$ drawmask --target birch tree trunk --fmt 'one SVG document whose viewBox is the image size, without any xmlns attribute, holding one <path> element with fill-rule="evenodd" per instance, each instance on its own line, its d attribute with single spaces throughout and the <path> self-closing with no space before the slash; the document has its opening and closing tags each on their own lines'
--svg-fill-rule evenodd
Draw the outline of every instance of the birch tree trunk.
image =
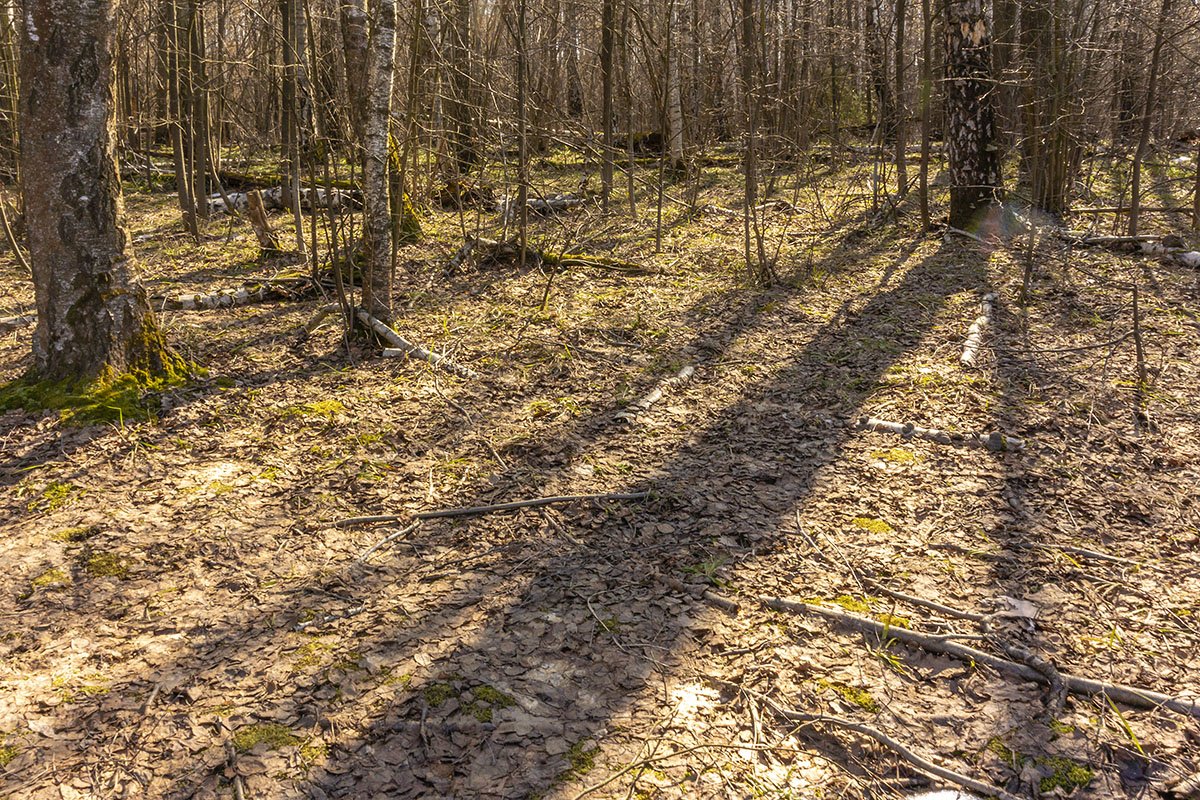
<svg viewBox="0 0 1200 800">
<path fill-rule="evenodd" d="M 367 111 L 364 127 L 363 193 L 364 199 L 363 244 L 364 258 L 363 305 L 372 316 L 390 323 L 392 316 L 392 235 L 388 179 L 390 114 L 394 80 L 394 65 L 396 8 L 394 0 L 373 0 L 369 14 L 371 26 L 367 80 Z"/>
<path fill-rule="evenodd" d="M 23 0 L 22 9 L 25 24 L 21 45 L 21 160 L 38 320 L 33 342 L 34 372 L 39 378 L 53 380 L 94 378 L 110 370 L 162 372 L 169 357 L 143 288 L 133 280 L 133 257 L 123 222 L 123 202 L 115 154 L 114 63 L 117 0 Z"/>
<path fill-rule="evenodd" d="M 667 126 L 669 138 L 669 154 L 672 168 L 678 170 L 684 166 L 684 126 L 680 63 L 677 43 L 681 40 L 679 33 L 679 17 L 676 0 L 670 0 L 666 48 L 667 62 Z"/>
<path fill-rule="evenodd" d="M 946 144 L 951 185 L 950 226 L 962 228 L 970 227 L 981 210 L 996 199 L 1001 188 L 1000 164 L 995 139 L 989 24 L 983 0 L 949 0 L 946 6 L 945 52 L 947 77 L 945 102 L 947 123 Z"/>
</svg>

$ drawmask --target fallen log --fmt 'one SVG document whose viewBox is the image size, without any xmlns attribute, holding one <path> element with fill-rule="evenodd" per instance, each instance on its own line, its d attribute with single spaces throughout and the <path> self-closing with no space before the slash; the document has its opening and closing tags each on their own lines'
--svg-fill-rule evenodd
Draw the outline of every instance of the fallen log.
<svg viewBox="0 0 1200 800">
<path fill-rule="evenodd" d="M 525 205 L 528 211 L 538 216 L 549 217 L 564 213 L 587 202 L 585 197 L 569 193 L 560 193 L 547 198 L 528 198 Z M 518 199 L 510 196 L 505 196 L 496 204 L 496 211 L 500 213 L 502 222 L 510 223 L 515 220 L 520 210 Z"/>
<path fill-rule="evenodd" d="M 616 419 L 627 422 L 632 422 L 638 415 L 647 411 L 664 396 L 666 391 L 682 386 L 689 382 L 695 374 L 695 368 L 691 365 L 686 365 L 677 374 L 660 382 L 653 390 L 630 404 L 628 408 L 619 412 L 615 415 Z"/>
<path fill-rule="evenodd" d="M 578 253 L 552 253 L 527 244 L 525 251 L 527 262 L 564 269 L 575 268 L 591 268 L 633 274 L 650 274 L 654 271 L 640 265 L 605 256 L 595 256 Z M 512 240 L 496 240 L 476 235 L 467 239 L 462 247 L 453 254 L 447 265 L 448 270 L 457 269 L 470 259 L 491 263 L 505 263 L 519 261 L 521 250 L 519 242 Z"/>
<path fill-rule="evenodd" d="M 982 298 L 979 309 L 980 313 L 969 328 L 960 362 L 964 368 L 971 369 L 975 367 L 981 345 L 984 332 L 991 322 L 993 310 L 993 306 L 998 296 L 994 293 L 988 293 Z"/>
<path fill-rule="evenodd" d="M 329 209 L 358 209 L 362 207 L 361 196 L 357 191 L 345 189 L 334 189 L 330 192 L 321 187 L 309 187 L 300 189 L 300 206 L 302 210 Z M 207 199 L 209 213 L 213 215 L 228 213 L 230 208 L 239 213 L 243 213 L 249 210 L 251 192 L 235 191 L 210 195 Z M 288 209 L 284 201 L 283 187 L 277 186 L 259 191 L 264 209 L 283 211 Z"/>
<path fill-rule="evenodd" d="M 973 433 L 964 434 L 917 426 L 913 423 L 901 423 L 881 420 L 868 417 L 861 417 L 856 426 L 860 430 L 891 433 L 906 438 L 919 438 L 942 444 L 970 448 L 983 448 L 998 452 L 1024 450 L 1024 440 L 997 432 L 986 434 Z"/>
<path fill-rule="evenodd" d="M 370 314 L 365 309 L 359 308 L 356 313 L 357 318 L 383 340 L 393 347 L 382 350 L 385 357 L 397 357 L 406 356 L 426 361 L 434 366 L 464 378 L 475 379 L 479 377 L 478 373 L 447 358 L 412 343 L 402 337 L 394 330 Z"/>
<path fill-rule="evenodd" d="M 984 664 L 1002 673 L 1014 675 L 1026 681 L 1049 684 L 1048 676 L 1028 665 L 1015 662 L 959 643 L 944 635 L 929 635 L 859 616 L 838 608 L 820 606 L 793 599 L 776 597 L 758 597 L 761 603 L 771 609 L 784 612 L 812 614 L 830 619 L 860 631 L 877 635 L 884 639 L 893 639 L 939 655 L 947 655 L 969 663 Z M 1146 689 L 1059 673 L 1068 692 L 1081 696 L 1103 695 L 1115 702 L 1132 707 L 1147 709 L 1165 708 L 1183 715 L 1200 718 L 1200 701 L 1174 697 Z"/>
<path fill-rule="evenodd" d="M 190 310 L 226 308 L 277 299 L 293 299 L 304 294 L 313 285 L 309 278 L 277 279 L 264 282 L 250 282 L 237 289 L 223 289 L 209 294 L 191 293 L 178 295 L 165 301 L 165 307 L 176 310 Z"/>
</svg>

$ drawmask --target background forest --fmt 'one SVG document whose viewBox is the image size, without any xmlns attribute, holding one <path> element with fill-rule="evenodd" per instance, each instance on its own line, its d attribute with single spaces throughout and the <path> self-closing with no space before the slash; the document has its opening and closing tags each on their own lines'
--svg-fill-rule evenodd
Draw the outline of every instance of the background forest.
<svg viewBox="0 0 1200 800">
<path fill-rule="evenodd" d="M 291 798 L 908 797 L 951 786 L 966 796 L 1200 798 L 1200 417 L 1200 240 L 1200 4 L 1178 0 L 0 0 L 0 789 L 9 797 Z"/>
</svg>

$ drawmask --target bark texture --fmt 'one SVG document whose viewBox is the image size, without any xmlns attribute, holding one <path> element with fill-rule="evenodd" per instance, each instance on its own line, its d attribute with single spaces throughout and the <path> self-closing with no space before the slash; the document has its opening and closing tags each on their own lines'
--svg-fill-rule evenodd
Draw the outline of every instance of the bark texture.
<svg viewBox="0 0 1200 800">
<path fill-rule="evenodd" d="M 995 127 L 992 95 L 991 50 L 989 24 L 983 0 L 949 0 L 946 6 L 946 95 L 945 102 L 947 122 L 946 143 L 951 183 L 950 225 L 963 228 L 972 224 L 979 211 L 997 198 L 1001 185 L 1000 163 L 995 142 Z"/>
<path fill-rule="evenodd" d="M 370 314 L 387 322 L 391 320 L 392 260 L 392 235 L 388 178 L 389 156 L 389 127 L 394 78 L 395 24 L 396 12 L 394 0 L 375 0 L 371 4 L 371 34 L 368 73 L 367 114 L 364 123 L 364 146 L 363 183 L 364 205 L 363 242 L 365 261 L 365 272 L 363 288 L 363 305 Z"/>
<path fill-rule="evenodd" d="M 115 153 L 114 98 L 114 44 L 117 0 L 24 0 L 22 11 L 25 24 L 21 50 L 21 159 L 38 321 L 33 344 L 34 372 L 43 379 L 88 379 L 111 369 L 121 373 L 132 369 L 162 372 L 167 354 L 143 288 L 133 279 L 133 258 L 123 220 L 123 204 Z"/>
</svg>

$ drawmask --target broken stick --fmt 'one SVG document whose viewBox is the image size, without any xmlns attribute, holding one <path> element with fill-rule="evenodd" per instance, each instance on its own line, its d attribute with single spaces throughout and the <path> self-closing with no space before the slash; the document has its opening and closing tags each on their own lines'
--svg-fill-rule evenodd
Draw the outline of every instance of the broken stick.
<svg viewBox="0 0 1200 800">
<path fill-rule="evenodd" d="M 991 323 L 993 311 L 993 305 L 997 299 L 996 293 L 988 293 L 982 298 L 979 308 L 979 315 L 970 326 L 960 360 L 963 367 L 970 369 L 975 367 L 982 341 L 984 332 Z"/>
<path fill-rule="evenodd" d="M 943 444 L 969 448 L 976 448 L 980 447 L 999 452 L 1010 451 L 1018 451 L 1024 449 L 1024 440 L 997 432 L 986 434 L 973 433 L 969 434 L 953 433 L 937 429 L 920 427 L 912 423 L 901 423 L 881 420 L 869 417 L 861 417 L 857 424 L 858 429 L 890 433 L 907 438 L 920 438 Z"/>
<path fill-rule="evenodd" d="M 359 308 L 357 312 L 358 319 L 392 347 L 383 349 L 384 357 L 394 357 L 407 356 L 425 361 L 434 366 L 461 377 L 472 379 L 479 378 L 478 373 L 449 359 L 410 342 L 379 320 L 372 316 L 364 309 Z"/>
<path fill-rule="evenodd" d="M 615 415 L 617 419 L 630 422 L 639 414 L 648 410 L 663 397 L 666 390 L 682 386 L 689 382 L 695 374 L 695 368 L 691 365 L 686 365 L 674 376 L 661 381 L 653 390 L 632 403 L 628 409 L 620 411 Z"/>
</svg>

